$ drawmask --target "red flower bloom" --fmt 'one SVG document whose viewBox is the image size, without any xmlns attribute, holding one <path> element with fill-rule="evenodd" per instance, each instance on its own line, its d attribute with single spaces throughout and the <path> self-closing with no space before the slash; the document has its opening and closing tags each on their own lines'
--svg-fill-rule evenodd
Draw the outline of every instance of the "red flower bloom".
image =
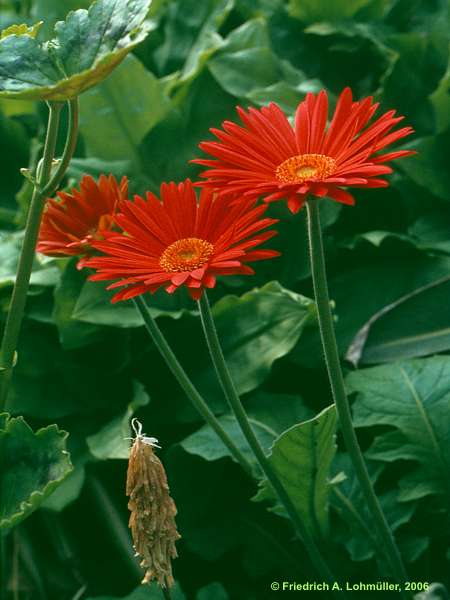
<svg viewBox="0 0 450 600">
<path fill-rule="evenodd" d="M 378 107 L 372 97 L 353 102 L 351 89 L 345 88 L 339 98 L 330 125 L 326 128 L 328 113 L 328 99 L 325 90 L 316 95 L 308 93 L 305 100 L 298 106 L 295 117 L 295 127 L 291 126 L 282 110 L 274 102 L 261 109 L 249 108 L 247 113 L 241 107 L 236 108 L 244 126 L 226 120 L 223 124 L 223 130 L 210 129 L 220 142 L 202 142 L 199 147 L 205 152 L 213 156 L 216 160 L 198 159 L 193 162 L 210 167 L 200 175 L 208 180 L 197 185 L 216 188 L 220 194 L 238 194 L 253 198 L 263 196 L 265 201 L 273 201 L 287 198 L 290 210 L 295 213 L 301 208 L 309 194 L 320 197 L 326 196 L 345 204 L 354 204 L 354 197 L 341 187 L 386 187 L 389 183 L 380 177 L 393 171 L 383 163 L 415 153 L 411 151 L 402 150 L 384 154 L 377 154 L 385 147 L 413 132 L 412 127 L 405 127 L 394 131 L 390 131 L 403 117 L 395 117 L 395 110 L 388 111 L 371 124 L 366 127 Z"/>
<path fill-rule="evenodd" d="M 102 238 L 102 231 L 111 229 L 115 212 L 120 201 L 126 199 L 128 195 L 128 180 L 124 176 L 119 185 L 112 175 L 107 176 L 101 175 L 97 184 L 91 176 L 84 176 L 80 184 L 80 190 L 72 189 L 71 193 L 61 192 L 56 193 L 59 199 L 49 199 L 46 206 L 41 225 L 37 251 L 50 256 L 75 255 L 84 255 L 89 254 L 93 240 Z M 78 262 L 79 269 L 84 265 L 84 259 Z"/>
<path fill-rule="evenodd" d="M 93 246 L 107 255 L 90 258 L 85 264 L 96 269 L 97 273 L 89 278 L 93 280 L 109 280 L 120 279 L 107 289 L 127 286 L 113 297 L 113 302 L 128 299 L 146 292 L 153 293 L 163 285 L 168 293 L 172 293 L 184 285 L 193 299 L 199 299 L 204 288 L 214 288 L 217 275 L 250 274 L 254 272 L 246 263 L 270 258 L 279 255 L 277 251 L 255 248 L 276 234 L 273 230 L 261 232 L 277 221 L 270 218 L 261 218 L 266 206 L 255 206 L 255 200 L 245 199 L 232 205 L 224 198 L 219 198 L 209 190 L 202 191 L 198 202 L 192 183 L 187 180 L 181 184 L 170 183 L 161 185 L 161 201 L 154 195 L 148 192 L 145 200 L 137 195 L 133 201 L 125 201 L 120 204 L 120 214 L 116 215 L 115 221 L 125 233 L 106 232 L 104 241 L 93 242 Z"/>
</svg>

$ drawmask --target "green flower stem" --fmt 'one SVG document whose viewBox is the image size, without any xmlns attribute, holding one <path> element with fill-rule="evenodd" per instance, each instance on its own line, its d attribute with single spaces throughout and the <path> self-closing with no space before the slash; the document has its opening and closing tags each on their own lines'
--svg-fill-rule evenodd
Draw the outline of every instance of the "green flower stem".
<svg viewBox="0 0 450 600">
<path fill-rule="evenodd" d="M 344 440 L 368 506 L 371 512 L 383 543 L 384 550 L 394 576 L 401 584 L 407 580 L 407 575 L 393 536 L 375 493 L 358 442 L 353 425 L 350 407 L 346 393 L 334 328 L 327 283 L 325 261 L 320 223 L 319 204 L 316 198 L 311 198 L 307 203 L 308 230 L 309 238 L 312 275 L 322 342 L 328 374 Z M 409 598 L 404 592 L 402 597 Z"/>
<path fill-rule="evenodd" d="M 47 197 L 53 195 L 58 188 L 65 175 L 76 148 L 78 135 L 79 117 L 79 104 L 78 97 L 77 97 L 68 101 L 68 131 L 65 145 L 60 162 L 55 172 L 42 190 L 42 196 Z"/>
<path fill-rule="evenodd" d="M 4 409 L 15 360 L 16 349 L 25 307 L 42 214 L 46 198 L 55 191 L 66 171 L 75 148 L 78 128 L 78 104 L 76 99 L 69 102 L 69 129 L 61 163 L 53 176 L 51 176 L 52 164 L 54 156 L 59 126 L 60 114 L 64 103 L 56 102 L 49 102 L 49 115 L 47 131 L 42 160 L 41 164 L 36 175 L 37 179 L 28 213 L 23 243 L 14 287 L 0 350 L 0 411 Z"/>
<path fill-rule="evenodd" d="M 305 526 L 284 486 L 273 469 L 249 422 L 247 415 L 239 397 L 224 357 L 213 318 L 206 292 L 202 296 L 198 302 L 203 328 L 213 364 L 220 383 L 229 404 L 247 441 L 253 452 L 255 457 L 281 503 L 290 517 L 299 536 L 302 540 L 317 571 L 324 580 L 331 584 L 336 580 L 331 573 L 314 540 Z M 333 591 L 338 598 L 344 598 L 344 593 Z"/>
<path fill-rule="evenodd" d="M 164 336 L 153 318 L 145 301 L 139 296 L 134 299 L 134 303 L 143 318 L 146 328 L 170 370 L 193 405 L 206 422 L 212 428 L 235 459 L 242 467 L 247 474 L 252 477 L 252 469 L 251 465 L 226 432 L 195 387 L 182 367 L 173 352 Z"/>
<path fill-rule="evenodd" d="M 0 600 L 6 600 L 7 596 L 7 591 L 8 569 L 6 563 L 6 535 L 0 531 Z"/>
</svg>

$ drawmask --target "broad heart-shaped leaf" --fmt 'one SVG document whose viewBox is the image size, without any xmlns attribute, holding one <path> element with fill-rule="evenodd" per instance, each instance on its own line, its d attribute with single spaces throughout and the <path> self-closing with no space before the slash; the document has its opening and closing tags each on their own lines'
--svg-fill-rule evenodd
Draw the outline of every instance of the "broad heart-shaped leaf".
<svg viewBox="0 0 450 600">
<path fill-rule="evenodd" d="M 161 600 L 161 588 L 156 583 L 152 583 L 150 586 L 146 585 L 141 585 L 129 594 L 125 596 L 117 597 L 119 596 L 97 596 L 88 598 L 85 600 Z M 177 581 L 174 586 L 170 590 L 172 600 L 187 600 L 179 585 Z"/>
<path fill-rule="evenodd" d="M 58 22 L 55 26 L 55 38 L 47 42 L 41 43 L 29 35 L 9 35 L 0 41 L 0 95 L 8 98 L 63 101 L 76 96 L 104 79 L 123 59 L 132 49 L 146 37 L 148 29 L 144 22 L 151 0 L 96 0 L 88 10 L 80 9 L 69 13 L 65 21 Z"/>
<path fill-rule="evenodd" d="M 22 417 L 14 418 L 7 417 L 3 421 L 0 431 L 0 529 L 8 529 L 16 525 L 24 519 L 42 503 L 64 479 L 71 471 L 72 467 L 66 447 L 67 433 L 60 430 L 53 424 L 34 433 Z"/>
<path fill-rule="evenodd" d="M 353 406 L 355 427 L 366 427 L 380 425 L 389 425 L 396 430 L 377 436 L 367 456 L 377 460 L 390 462 L 402 459 L 417 461 L 418 465 L 411 473 L 402 478 L 400 484 L 402 489 L 401 498 L 405 500 L 420 498 L 429 494 L 444 495 L 444 500 L 449 494 L 450 437 L 449 414 L 450 390 L 450 357 L 441 356 L 395 363 L 353 372 L 346 378 L 347 390 L 358 394 Z"/>
<path fill-rule="evenodd" d="M 124 413 L 118 416 L 104 426 L 96 433 L 87 438 L 87 443 L 90 451 L 94 457 L 101 460 L 112 459 L 128 459 L 129 453 L 130 443 L 129 439 L 131 434 L 130 425 L 130 419 L 139 408 L 148 404 L 149 399 L 144 389 L 141 384 L 135 383 L 136 388 L 133 401 L 127 407 Z"/>
<path fill-rule="evenodd" d="M 278 282 L 271 282 L 260 288 L 253 290 L 241 296 L 226 296 L 214 305 L 213 311 L 219 336 L 225 356 L 239 394 L 248 392 L 256 388 L 267 376 L 275 360 L 287 354 L 295 345 L 305 326 L 315 322 L 315 306 L 312 300 L 284 288 Z M 198 381 L 205 384 L 215 377 L 212 368 L 205 370 L 204 365 Z"/>
<path fill-rule="evenodd" d="M 110 77 L 99 85 L 87 91 L 80 100 L 80 129 L 87 147 L 87 154 L 105 160 L 131 160 L 136 167 L 139 162 L 138 146 L 147 133 L 165 116 L 170 106 L 170 102 L 164 91 L 163 85 L 134 55 L 129 55 Z"/>
<path fill-rule="evenodd" d="M 311 420 L 295 425 L 280 435 L 274 442 L 269 460 L 271 464 L 284 486 L 310 533 L 317 538 L 328 535 L 328 521 L 330 486 L 328 479 L 330 466 L 336 451 L 335 435 L 336 425 L 336 413 L 335 406 L 331 405 Z M 275 501 L 275 496 L 266 479 L 254 500 Z M 275 510 L 284 512 L 277 504 Z"/>
</svg>

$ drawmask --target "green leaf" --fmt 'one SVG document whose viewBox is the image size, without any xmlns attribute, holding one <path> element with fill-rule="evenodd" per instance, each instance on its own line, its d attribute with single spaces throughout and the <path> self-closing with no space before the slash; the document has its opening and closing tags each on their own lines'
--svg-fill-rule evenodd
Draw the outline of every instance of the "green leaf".
<svg viewBox="0 0 450 600">
<path fill-rule="evenodd" d="M 90 451 L 94 457 L 100 460 L 115 459 L 128 459 L 129 455 L 130 443 L 129 439 L 131 435 L 130 423 L 130 419 L 139 408 L 148 404 L 149 399 L 142 385 L 136 383 L 134 399 L 127 407 L 126 411 L 105 425 L 96 433 L 87 438 L 87 443 Z"/>
<path fill-rule="evenodd" d="M 430 355 L 450 348 L 450 331 L 448 313 L 442 309 L 450 292 L 450 274 L 431 283 L 416 289 L 383 308 L 372 316 L 368 322 L 360 329 L 351 344 L 346 354 L 346 358 L 356 366 L 361 362 L 365 364 L 390 362 L 396 360 Z"/>
<path fill-rule="evenodd" d="M 15 280 L 18 262 L 23 240 L 23 231 L 10 233 L 10 232 L 0 232 L 0 287 L 13 284 Z M 59 269 L 55 266 L 55 262 L 41 255 L 37 255 L 34 262 L 32 275 L 30 281 L 31 285 L 48 286 L 53 286 L 58 282 L 60 275 Z"/>
<path fill-rule="evenodd" d="M 53 424 L 34 433 L 22 417 L 14 418 L 7 417 L 0 430 L 0 529 L 8 529 L 16 525 L 24 519 L 40 505 L 58 486 L 71 471 L 72 467 L 66 447 L 67 433 L 60 430 Z"/>
<path fill-rule="evenodd" d="M 65 267 L 60 280 L 54 291 L 54 304 L 52 318 L 58 329 L 60 341 L 63 347 L 68 350 L 82 347 L 88 344 L 100 340 L 103 333 L 100 327 L 92 324 L 84 323 L 77 321 L 72 318 L 72 314 L 80 291 L 85 282 L 85 274 L 76 267 L 78 260 L 78 256 L 69 261 Z"/>
<path fill-rule="evenodd" d="M 104 160 L 128 160 L 139 161 L 138 146 L 147 133 L 160 121 L 164 118 L 171 104 L 165 94 L 163 84 L 150 73 L 135 56 L 129 55 L 107 80 L 86 92 L 81 98 L 80 129 L 86 144 L 88 154 Z"/>
<path fill-rule="evenodd" d="M 221 442 L 216 433 L 212 430 L 210 426 L 206 425 L 183 440 L 180 444 L 186 452 L 200 456 L 208 461 L 214 461 L 230 455 L 228 448 Z M 256 465 L 254 456 L 238 424 L 234 415 L 223 415 L 218 420 L 224 430 L 248 460 Z M 261 423 L 250 418 L 250 423 L 260 443 L 264 448 L 268 449 L 276 436 L 275 432 Z"/>
<path fill-rule="evenodd" d="M 289 0 L 288 10 L 290 15 L 306 23 L 310 23 L 318 21 L 336 21 L 353 17 L 360 9 L 365 7 L 372 3 L 372 0 L 334 0 L 331 2 L 328 0 Z"/>
<path fill-rule="evenodd" d="M 76 96 L 103 80 L 148 33 L 148 27 L 143 23 L 150 4 L 150 0 L 96 0 L 88 10 L 80 9 L 69 13 L 64 21 L 57 22 L 55 28 L 56 37 L 48 42 L 40 43 L 29 35 L 9 35 L 0 41 L 0 95 L 11 98 L 62 101 Z"/>
<path fill-rule="evenodd" d="M 141 585 L 132 592 L 126 596 L 97 596 L 88 598 L 85 600 L 161 600 L 161 589 L 155 582 L 150 585 Z M 170 590 L 172 600 L 187 600 L 179 585 L 177 581 L 174 586 Z"/>
<path fill-rule="evenodd" d="M 450 429 L 448 425 L 448 413 L 450 397 L 450 357 L 432 357 L 376 367 L 353 372 L 346 379 L 347 390 L 358 394 L 354 404 L 354 422 L 356 427 L 366 427 L 378 425 L 390 425 L 394 430 L 377 436 L 367 455 L 376 460 L 391 462 L 402 459 L 415 461 L 417 465 L 411 473 L 403 477 L 400 483 L 402 488 L 401 499 L 406 501 L 422 497 L 429 494 L 448 495 L 449 491 Z"/>
<path fill-rule="evenodd" d="M 226 296 L 214 305 L 213 312 L 223 350 L 237 389 L 240 394 L 253 390 L 264 381 L 276 360 L 290 352 L 298 340 L 304 328 L 315 321 L 315 306 L 312 300 L 281 287 L 277 282 L 271 282 L 260 288 L 255 289 L 241 296 Z M 213 368 L 206 369 L 203 365 L 199 380 L 206 388 L 215 376 Z"/>
<path fill-rule="evenodd" d="M 434 108 L 437 133 L 442 133 L 450 128 L 450 63 L 447 71 L 444 75 L 435 91 L 429 96 Z"/>
<path fill-rule="evenodd" d="M 377 546 L 380 542 L 377 537 L 377 531 L 374 525 L 372 516 L 367 506 L 348 454 L 338 453 L 333 464 L 333 468 L 340 473 L 340 481 L 333 484 L 331 499 L 331 504 L 338 513 L 345 524 L 345 528 L 338 536 L 347 549 L 353 561 L 366 561 L 374 557 L 377 552 Z M 413 502 L 399 502 L 397 490 L 391 490 L 378 495 L 379 500 L 392 532 L 397 532 L 401 525 L 409 522 L 416 509 L 417 503 Z M 370 461 L 368 467 L 372 484 L 375 485 L 383 468 L 379 463 L 375 464 Z M 425 548 L 415 538 L 416 547 L 420 547 L 419 555 Z M 417 553 L 410 558 L 417 560 Z"/>
<path fill-rule="evenodd" d="M 105 284 L 86 281 L 81 290 L 72 314 L 72 318 L 82 322 L 124 328 L 138 327 L 143 325 L 143 320 L 132 302 L 123 302 L 112 304 L 111 299 L 115 293 L 105 290 Z M 185 311 L 186 304 L 182 294 L 172 296 L 163 291 L 149 299 L 148 304 L 153 317 L 168 316 L 177 319 L 181 317 Z"/>
<path fill-rule="evenodd" d="M 283 109 L 292 113 L 308 91 L 318 91 L 322 85 L 316 80 L 308 80 L 304 73 L 294 68 L 290 63 L 280 60 L 271 48 L 268 28 L 264 19 L 258 18 L 247 22 L 230 33 L 222 47 L 208 63 L 208 68 L 221 87 L 231 94 L 239 98 L 245 98 L 258 104 L 265 105 L 269 100 L 278 102 Z"/>
<path fill-rule="evenodd" d="M 223 43 L 221 36 L 218 34 L 218 30 L 227 17 L 234 5 L 234 0 L 205 0 L 201 2 L 194 0 L 179 1 L 169 3 L 165 32 L 165 41 L 156 51 L 155 58 L 161 72 L 168 74 L 176 70 L 179 71 L 177 85 L 188 83 L 198 76 L 206 62 Z M 189 15 L 188 20 L 185 15 Z"/>
<path fill-rule="evenodd" d="M 335 313 L 337 317 L 335 326 L 338 343 L 342 355 L 346 354 L 350 345 L 358 333 L 370 319 L 385 307 L 423 287 L 447 277 L 450 269 L 450 260 L 446 257 L 430 257 L 421 255 L 410 243 L 401 247 L 390 238 L 377 249 L 373 249 L 368 256 L 363 256 L 359 248 L 358 254 L 362 264 L 349 267 L 329 278 L 330 295 L 335 303 Z M 317 365 L 322 359 L 319 331 L 311 328 L 307 330 L 292 355 L 296 362 L 306 366 Z M 409 329 L 413 335 L 416 330 L 417 315 L 409 324 L 406 320 L 400 334 L 406 337 Z M 433 315 L 428 311 L 419 319 L 431 323 L 440 316 Z M 406 304 L 399 307 L 397 311 L 397 319 L 401 311 Z M 368 269 L 367 264 L 370 264 L 370 278 Z"/>
<path fill-rule="evenodd" d="M 445 133 L 420 139 L 413 142 L 414 149 L 418 151 L 418 156 L 406 158 L 401 162 L 401 169 L 416 183 L 420 186 L 426 188 L 433 194 L 439 198 L 446 200 L 450 197 L 450 153 L 449 155 L 450 141 L 448 132 Z"/>
<path fill-rule="evenodd" d="M 305 525 L 314 537 L 328 536 L 328 518 L 330 487 L 328 480 L 330 466 L 336 451 L 335 435 L 336 423 L 336 415 L 335 406 L 331 405 L 311 420 L 295 425 L 283 433 L 275 440 L 269 460 L 295 505 Z M 265 500 L 274 501 L 276 497 L 266 479 L 254 500 Z"/>
<path fill-rule="evenodd" d="M 300 397 L 283 394 L 273 394 L 257 390 L 245 403 L 252 427 L 257 436 L 262 447 L 268 452 L 275 438 L 294 423 L 298 422 L 311 416 L 311 412 L 302 401 Z M 205 425 L 182 441 L 181 445 L 186 452 L 200 456 L 206 460 L 213 461 L 231 455 L 226 447 L 209 425 Z M 253 455 L 234 415 L 223 415 L 218 419 L 222 426 L 232 440 L 251 463 L 256 463 Z"/>
</svg>

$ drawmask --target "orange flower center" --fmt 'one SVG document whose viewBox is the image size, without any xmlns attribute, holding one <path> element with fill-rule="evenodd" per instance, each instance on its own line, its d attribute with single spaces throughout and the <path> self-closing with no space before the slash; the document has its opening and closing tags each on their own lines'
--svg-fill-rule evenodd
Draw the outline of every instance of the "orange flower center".
<svg viewBox="0 0 450 600">
<path fill-rule="evenodd" d="M 304 154 L 291 157 L 280 164 L 276 170 L 276 178 L 283 183 L 301 183 L 307 180 L 314 179 L 324 179 L 334 173 L 337 167 L 336 162 L 333 158 L 319 154 Z"/>
<path fill-rule="evenodd" d="M 202 239 L 196 238 L 184 238 L 173 243 L 165 249 L 160 258 L 159 263 L 163 270 L 167 272 L 181 272 L 194 270 L 204 265 L 214 252 L 214 246 L 210 243 Z"/>
</svg>

